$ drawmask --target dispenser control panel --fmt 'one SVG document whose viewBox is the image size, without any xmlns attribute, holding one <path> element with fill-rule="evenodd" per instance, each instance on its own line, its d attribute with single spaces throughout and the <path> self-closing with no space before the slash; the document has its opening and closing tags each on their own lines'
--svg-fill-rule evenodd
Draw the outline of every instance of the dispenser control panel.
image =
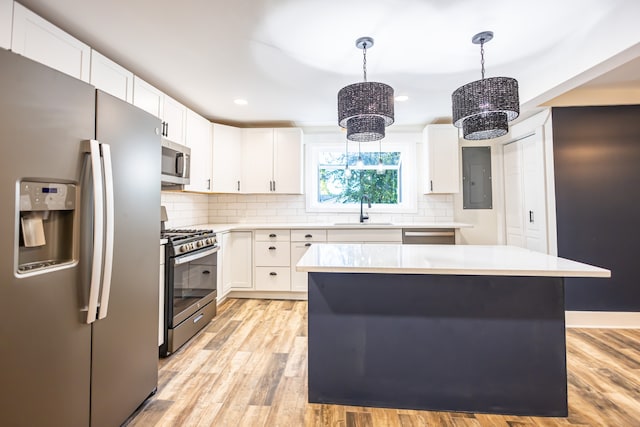
<svg viewBox="0 0 640 427">
<path fill-rule="evenodd" d="M 75 184 L 51 183 L 23 181 L 20 184 L 20 211 L 39 211 L 62 210 L 72 210 L 75 208 L 76 188 Z"/>
</svg>

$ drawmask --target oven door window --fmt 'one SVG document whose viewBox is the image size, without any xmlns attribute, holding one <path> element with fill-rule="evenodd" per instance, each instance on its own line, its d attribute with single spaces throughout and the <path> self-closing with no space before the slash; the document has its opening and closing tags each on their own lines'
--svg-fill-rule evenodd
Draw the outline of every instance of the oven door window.
<svg viewBox="0 0 640 427">
<path fill-rule="evenodd" d="M 189 306 L 192 302 L 205 296 L 216 290 L 216 268 L 217 254 L 214 253 L 205 257 L 184 264 L 174 265 L 174 307 L 180 311 L 178 306 Z"/>
</svg>

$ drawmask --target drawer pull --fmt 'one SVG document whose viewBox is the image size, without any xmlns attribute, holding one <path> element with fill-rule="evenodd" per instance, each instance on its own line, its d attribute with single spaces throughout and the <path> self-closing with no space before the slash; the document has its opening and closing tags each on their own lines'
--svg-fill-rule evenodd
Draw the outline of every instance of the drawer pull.
<svg viewBox="0 0 640 427">
<path fill-rule="evenodd" d="M 311 245 L 311 243 L 305 243 L 305 247 L 310 247 Z"/>
<path fill-rule="evenodd" d="M 202 313 L 200 314 L 193 319 L 193 323 L 196 323 L 204 317 L 204 314 Z"/>
<path fill-rule="evenodd" d="M 270 272 L 270 274 L 269 272 L 270 276 L 277 276 L 277 273 L 275 272 Z"/>
<path fill-rule="evenodd" d="M 305 238 L 311 238 L 314 237 L 310 234 L 307 234 L 306 233 Z"/>
<path fill-rule="evenodd" d="M 272 250 L 276 250 L 276 247 L 272 246 L 271 246 L 267 249 Z"/>
<path fill-rule="evenodd" d="M 272 238 L 276 238 L 277 236 L 277 235 L 273 233 L 268 235 L 270 236 L 268 237 Z"/>
</svg>

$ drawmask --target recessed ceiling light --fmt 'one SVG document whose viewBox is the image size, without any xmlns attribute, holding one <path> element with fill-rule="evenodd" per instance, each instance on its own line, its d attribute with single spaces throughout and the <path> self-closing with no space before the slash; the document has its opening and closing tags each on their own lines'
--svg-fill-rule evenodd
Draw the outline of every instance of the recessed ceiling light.
<svg viewBox="0 0 640 427">
<path fill-rule="evenodd" d="M 243 106 L 248 104 L 248 101 L 244 99 L 235 99 L 234 102 L 237 105 Z"/>
<path fill-rule="evenodd" d="M 400 95 L 395 97 L 395 101 L 399 102 L 403 102 L 408 100 L 409 98 L 408 96 L 404 95 Z"/>
</svg>

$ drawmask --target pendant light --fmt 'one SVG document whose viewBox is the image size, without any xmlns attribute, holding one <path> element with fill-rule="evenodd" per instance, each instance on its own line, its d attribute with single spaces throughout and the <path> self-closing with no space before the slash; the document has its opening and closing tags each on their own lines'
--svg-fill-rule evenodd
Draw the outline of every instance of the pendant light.
<svg viewBox="0 0 640 427">
<path fill-rule="evenodd" d="M 384 83 L 367 81 L 366 56 L 367 49 L 372 47 L 374 42 L 372 37 L 361 37 L 356 40 L 356 47 L 363 50 L 363 69 L 364 81 L 346 86 L 338 92 L 338 122 L 340 126 L 347 129 L 347 136 L 348 140 L 363 142 L 381 140 L 385 135 L 385 128 L 394 122 L 394 92 L 392 87 Z"/>
<path fill-rule="evenodd" d="M 481 62 L 481 80 L 474 81 L 460 87 L 453 92 L 452 97 L 453 125 L 463 129 L 463 138 L 469 140 L 481 140 L 494 138 L 505 135 L 509 131 L 508 123 L 519 116 L 519 106 L 518 83 L 516 79 L 507 77 L 501 77 L 485 78 L 484 55 L 484 44 L 493 39 L 493 32 L 485 31 L 475 35 L 472 39 L 473 44 L 480 44 Z"/>
</svg>

